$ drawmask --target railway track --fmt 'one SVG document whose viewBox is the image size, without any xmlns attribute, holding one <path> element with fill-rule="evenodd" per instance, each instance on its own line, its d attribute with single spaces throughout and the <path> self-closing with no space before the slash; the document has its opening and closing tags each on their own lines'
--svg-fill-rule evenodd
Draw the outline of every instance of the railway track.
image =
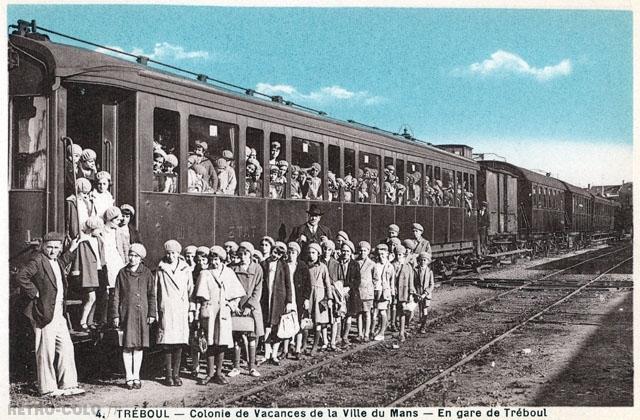
<svg viewBox="0 0 640 420">
<path fill-rule="evenodd" d="M 289 372 L 272 380 L 268 380 L 244 391 L 236 393 L 231 396 L 209 403 L 222 406 L 240 405 L 249 400 L 251 405 L 258 405 L 255 400 L 260 400 L 259 395 L 280 385 L 286 388 L 287 383 L 294 382 L 299 383 L 304 376 L 312 376 L 314 371 L 330 369 L 343 361 L 356 358 L 357 353 L 376 351 L 376 346 L 388 345 L 389 341 L 384 342 L 371 342 L 360 345 L 345 352 L 325 359 L 316 363 Z M 428 322 L 429 326 L 436 325 L 449 318 L 460 316 L 473 309 L 483 307 L 492 302 L 498 301 L 504 297 L 518 292 L 538 282 L 543 282 L 575 268 L 599 259 L 626 251 L 631 247 L 627 246 L 591 257 L 538 278 L 526 281 L 519 286 L 511 288 L 484 299 L 448 311 L 433 318 Z M 589 286 L 604 275 L 603 274 L 585 284 L 579 286 L 579 290 Z M 618 265 L 625 264 L 626 260 Z M 499 315 L 504 317 L 504 312 Z"/>
<path fill-rule="evenodd" d="M 387 407 L 395 407 L 405 403 L 409 403 L 423 391 L 430 386 L 436 383 L 450 374 L 460 367 L 470 362 L 482 353 L 497 343 L 507 338 L 515 332 L 531 322 L 534 322 L 553 308 L 565 302 L 575 295 L 581 292 L 610 272 L 631 260 L 633 257 L 629 257 L 576 288 L 576 289 L 550 304 L 486 343 L 471 352 L 460 360 L 420 384 L 388 404 Z"/>
</svg>

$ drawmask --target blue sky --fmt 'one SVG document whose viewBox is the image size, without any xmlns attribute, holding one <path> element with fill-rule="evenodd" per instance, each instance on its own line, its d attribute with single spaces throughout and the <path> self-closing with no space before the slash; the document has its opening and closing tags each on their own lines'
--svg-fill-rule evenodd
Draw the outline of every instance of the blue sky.
<svg viewBox="0 0 640 420">
<path fill-rule="evenodd" d="M 631 177 L 632 119 L 632 12 L 606 11 L 462 9 L 357 9 L 173 7 L 169 6 L 14 6 L 8 8 L 8 22 L 35 18 L 40 25 L 102 44 L 140 53 L 226 81 L 282 96 L 342 119 L 352 119 L 394 131 L 407 124 L 418 138 L 435 143 L 461 142 L 473 146 L 476 152 L 494 152 L 517 164 L 547 171 L 580 185 L 620 181 Z"/>
</svg>

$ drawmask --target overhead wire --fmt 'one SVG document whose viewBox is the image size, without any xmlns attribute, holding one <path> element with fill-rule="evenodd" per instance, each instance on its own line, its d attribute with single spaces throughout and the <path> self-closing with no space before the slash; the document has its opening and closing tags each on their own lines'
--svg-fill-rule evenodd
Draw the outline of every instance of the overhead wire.
<svg viewBox="0 0 640 420">
<path fill-rule="evenodd" d="M 54 35 L 98 48 L 135 59 L 138 64 L 144 65 L 151 63 L 196 77 L 198 81 L 209 84 L 209 81 L 213 83 L 238 90 L 249 96 L 258 96 L 268 99 L 273 102 L 282 104 L 318 114 L 320 116 L 327 116 L 326 112 L 302 105 L 285 99 L 278 95 L 271 95 L 211 77 L 205 74 L 195 72 L 156 60 L 144 55 L 138 55 L 89 41 L 36 25 L 35 19 L 30 22 L 24 20 L 18 20 L 18 25 L 11 24 L 8 28 L 23 30 L 30 28 L 32 33 L 37 33 L 37 29 Z M 347 120 L 346 122 L 359 125 L 377 131 L 399 137 L 406 137 L 401 134 L 379 128 L 352 120 Z M 419 140 L 412 137 L 410 140 Z"/>
</svg>

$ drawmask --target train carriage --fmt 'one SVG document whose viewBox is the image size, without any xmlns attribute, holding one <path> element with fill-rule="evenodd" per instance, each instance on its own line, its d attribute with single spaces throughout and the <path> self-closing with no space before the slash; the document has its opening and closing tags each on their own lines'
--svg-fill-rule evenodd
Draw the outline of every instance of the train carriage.
<svg viewBox="0 0 640 420">
<path fill-rule="evenodd" d="M 211 245 L 229 240 L 257 241 L 263 234 L 286 240 L 293 226 L 304 222 L 310 201 L 292 198 L 290 171 L 283 199 L 269 198 L 269 174 L 264 175 L 255 196 L 247 196 L 245 186 L 246 159 L 249 150 L 255 149 L 262 168 L 268 168 L 270 143 L 276 141 L 282 145 L 281 159 L 304 168 L 319 163 L 321 183 L 319 194 L 325 214 L 323 221 L 335 232 L 343 228 L 356 240 L 376 242 L 385 237 L 387 224 L 398 223 L 403 236 L 409 237 L 411 223 L 418 222 L 425 226 L 425 236 L 432 241 L 435 258 L 473 253 L 476 236 L 476 215 L 464 202 L 475 208 L 477 163 L 469 157 L 455 155 L 423 143 L 355 123 L 336 120 L 322 114 L 301 110 L 274 96 L 271 102 L 255 98 L 252 91 L 237 93 L 197 80 L 191 80 L 97 52 L 53 42 L 22 27 L 10 37 L 10 146 L 11 168 L 10 208 L 10 255 L 17 256 L 28 241 L 50 230 L 64 231 L 64 186 L 65 144 L 60 139 L 68 137 L 85 148 L 96 150 L 98 166 L 112 174 L 112 192 L 118 204 L 131 203 L 137 210 L 134 222 L 149 250 L 148 259 L 155 262 L 161 255 L 163 242 L 172 237 L 182 242 Z M 213 161 L 227 149 L 239 184 L 232 195 L 189 193 L 187 159 L 198 140 L 206 142 Z M 386 203 L 382 200 L 384 167 L 394 165 L 401 183 L 411 176 L 419 180 L 418 191 L 427 191 L 424 179 L 439 180 L 452 188 L 455 199 L 447 206 L 433 206 L 421 192 L 412 202 Z M 359 203 L 355 191 L 347 202 L 328 191 L 329 171 L 341 178 L 361 176 L 364 169 L 374 173 L 381 194 Z M 159 145 L 179 158 L 172 189 L 163 188 L 167 177 L 153 172 L 153 150 Z"/>
<path fill-rule="evenodd" d="M 614 201 L 597 195 L 591 194 L 592 196 L 593 207 L 592 218 L 592 238 L 610 238 L 617 228 L 615 221 L 616 213 L 620 205 Z"/>
<path fill-rule="evenodd" d="M 480 197 L 487 201 L 491 222 L 489 229 L 489 236 L 492 241 L 511 243 L 511 247 L 531 247 L 535 248 L 555 244 L 564 232 L 565 226 L 564 203 L 565 187 L 561 180 L 531 171 L 506 162 L 491 160 L 480 160 L 481 171 L 479 175 Z"/>
<path fill-rule="evenodd" d="M 573 185 L 567 182 L 562 182 L 566 185 L 565 194 L 565 208 L 567 228 L 568 235 L 578 241 L 586 241 L 592 229 L 593 197 L 587 190 Z"/>
</svg>

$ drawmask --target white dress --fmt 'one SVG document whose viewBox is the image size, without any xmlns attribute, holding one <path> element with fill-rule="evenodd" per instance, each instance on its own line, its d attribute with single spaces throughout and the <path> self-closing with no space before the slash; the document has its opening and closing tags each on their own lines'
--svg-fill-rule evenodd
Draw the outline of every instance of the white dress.
<svg viewBox="0 0 640 420">
<path fill-rule="evenodd" d="M 125 264 L 118 251 L 116 242 L 117 240 L 117 234 L 116 230 L 108 227 L 104 229 L 103 240 L 105 259 L 105 263 L 107 267 L 108 287 L 112 288 L 115 287 L 116 279 L 119 272 L 125 265 Z"/>
<path fill-rule="evenodd" d="M 96 215 L 102 219 L 106 210 L 110 207 L 114 206 L 114 202 L 115 202 L 113 197 L 109 191 L 103 193 L 99 193 L 95 190 L 91 191 L 91 196 L 93 200 Z"/>
</svg>

